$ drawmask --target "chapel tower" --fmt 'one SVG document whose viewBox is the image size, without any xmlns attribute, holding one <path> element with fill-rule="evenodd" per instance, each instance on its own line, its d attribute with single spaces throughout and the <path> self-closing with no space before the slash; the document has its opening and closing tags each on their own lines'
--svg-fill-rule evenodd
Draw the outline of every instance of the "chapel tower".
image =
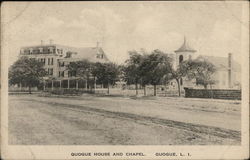
<svg viewBox="0 0 250 160">
<path fill-rule="evenodd" d="M 182 45 L 179 49 L 175 51 L 176 55 L 176 67 L 183 61 L 190 59 L 192 59 L 193 55 L 196 51 L 197 50 L 192 49 L 188 44 L 186 40 L 186 37 L 184 37 L 184 41 Z"/>
</svg>

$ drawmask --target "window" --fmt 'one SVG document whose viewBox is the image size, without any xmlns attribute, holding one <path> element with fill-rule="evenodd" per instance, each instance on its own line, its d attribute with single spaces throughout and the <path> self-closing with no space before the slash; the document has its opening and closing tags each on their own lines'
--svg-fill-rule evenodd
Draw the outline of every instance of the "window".
<svg viewBox="0 0 250 160">
<path fill-rule="evenodd" d="M 49 53 L 52 53 L 53 49 L 54 48 L 50 47 L 48 49 Z"/>
<path fill-rule="evenodd" d="M 181 77 L 180 81 L 180 85 L 183 85 L 183 81 Z"/>
<path fill-rule="evenodd" d="M 64 67 L 64 62 L 58 62 L 59 66 L 60 67 Z"/>
<path fill-rule="evenodd" d="M 53 75 L 53 68 L 48 68 L 48 75 Z"/>
<path fill-rule="evenodd" d="M 76 72 L 74 71 L 68 71 L 68 77 L 75 77 L 76 76 Z"/>
<path fill-rule="evenodd" d="M 102 54 L 97 54 L 96 57 L 97 58 L 103 59 L 104 55 Z"/>
<path fill-rule="evenodd" d="M 48 65 L 53 65 L 53 58 L 48 58 Z"/>
<path fill-rule="evenodd" d="M 59 77 L 64 77 L 64 71 L 59 71 Z"/>
<path fill-rule="evenodd" d="M 180 64 L 183 60 L 183 55 L 180 55 L 179 58 L 179 62 Z"/>
</svg>

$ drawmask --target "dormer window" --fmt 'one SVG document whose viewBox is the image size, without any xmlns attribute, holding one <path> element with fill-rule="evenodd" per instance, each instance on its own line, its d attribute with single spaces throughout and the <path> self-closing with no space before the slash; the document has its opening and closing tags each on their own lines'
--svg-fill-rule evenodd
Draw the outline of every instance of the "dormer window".
<svg viewBox="0 0 250 160">
<path fill-rule="evenodd" d="M 96 57 L 97 58 L 103 59 L 104 55 L 102 54 L 97 54 Z"/>
<path fill-rule="evenodd" d="M 53 53 L 53 47 L 49 47 L 48 50 L 49 48 L 49 53 Z"/>
<path fill-rule="evenodd" d="M 20 54 L 23 54 L 24 53 L 24 49 L 21 49 L 20 52 Z"/>
<path fill-rule="evenodd" d="M 71 58 L 73 53 L 71 52 L 67 52 L 65 58 Z"/>
<path fill-rule="evenodd" d="M 34 53 L 33 52 L 33 48 L 30 48 L 29 51 L 30 54 Z"/>
<path fill-rule="evenodd" d="M 57 53 L 59 54 L 63 54 L 63 49 L 57 49 Z"/>
<path fill-rule="evenodd" d="M 43 48 L 39 48 L 39 53 L 42 53 L 43 52 Z"/>
</svg>

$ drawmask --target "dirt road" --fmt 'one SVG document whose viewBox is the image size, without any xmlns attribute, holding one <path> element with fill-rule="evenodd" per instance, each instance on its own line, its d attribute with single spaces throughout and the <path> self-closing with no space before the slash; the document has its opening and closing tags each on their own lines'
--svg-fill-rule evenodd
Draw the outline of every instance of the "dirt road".
<svg viewBox="0 0 250 160">
<path fill-rule="evenodd" d="M 9 98 L 9 144 L 27 144 L 32 145 L 39 144 L 43 145 L 47 144 L 54 145 L 72 145 L 76 144 L 83 145 L 159 145 L 186 145 L 195 144 L 199 145 L 218 144 L 225 144 L 240 145 L 240 101 L 232 101 L 212 100 L 212 101 L 197 99 L 173 98 L 136 98 L 114 97 L 99 97 L 87 95 L 80 97 L 43 97 L 36 95 L 29 96 L 27 95 L 11 95 Z"/>
</svg>

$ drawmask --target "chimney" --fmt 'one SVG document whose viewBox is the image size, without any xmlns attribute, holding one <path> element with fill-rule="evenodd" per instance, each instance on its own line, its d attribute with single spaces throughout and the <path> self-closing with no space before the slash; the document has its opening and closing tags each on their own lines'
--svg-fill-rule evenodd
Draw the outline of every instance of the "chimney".
<svg viewBox="0 0 250 160">
<path fill-rule="evenodd" d="M 232 88 L 232 53 L 229 53 L 228 56 L 228 87 L 231 88 Z"/>
<path fill-rule="evenodd" d="M 54 44 L 53 43 L 53 39 L 50 39 L 49 42 L 50 45 Z"/>
<path fill-rule="evenodd" d="M 41 44 L 43 47 L 44 44 L 43 40 L 41 40 Z"/>
</svg>

